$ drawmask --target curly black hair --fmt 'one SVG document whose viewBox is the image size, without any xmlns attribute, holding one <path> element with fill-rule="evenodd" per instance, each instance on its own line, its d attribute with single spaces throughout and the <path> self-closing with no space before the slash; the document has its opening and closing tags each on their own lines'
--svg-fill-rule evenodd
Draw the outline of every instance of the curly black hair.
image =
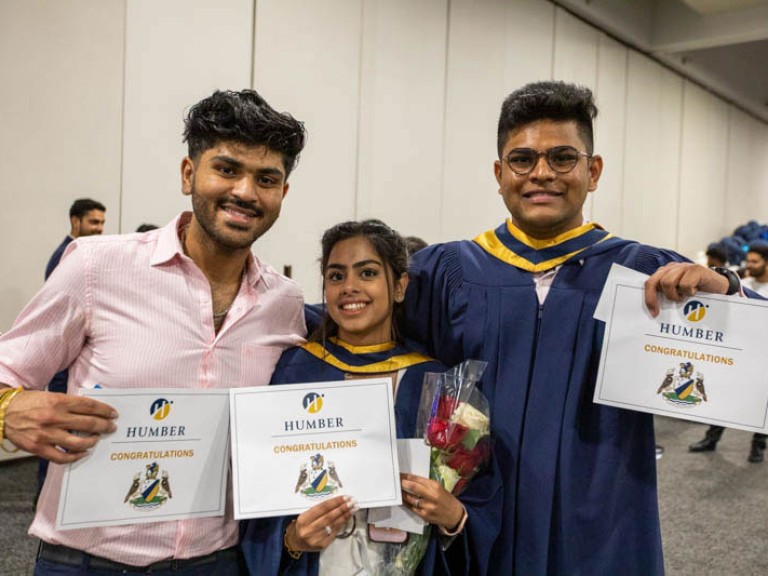
<svg viewBox="0 0 768 576">
<path fill-rule="evenodd" d="M 185 119 L 184 140 L 188 145 L 188 156 L 196 161 L 202 153 L 221 142 L 234 142 L 252 146 L 264 145 L 271 150 L 282 154 L 287 178 L 295 167 L 299 155 L 305 145 L 306 133 L 303 123 L 293 118 L 290 114 L 276 112 L 256 91 L 247 89 L 240 91 L 217 91 L 191 107 Z"/>
</svg>

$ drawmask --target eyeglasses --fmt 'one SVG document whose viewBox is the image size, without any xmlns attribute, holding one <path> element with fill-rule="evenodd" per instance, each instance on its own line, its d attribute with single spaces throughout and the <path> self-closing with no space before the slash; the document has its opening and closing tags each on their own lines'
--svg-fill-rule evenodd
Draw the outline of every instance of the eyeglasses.
<svg viewBox="0 0 768 576">
<path fill-rule="evenodd" d="M 592 158 L 590 153 L 582 152 L 571 146 L 557 146 L 544 151 L 539 151 L 529 148 L 517 148 L 510 151 L 506 157 L 506 161 L 509 167 L 515 174 L 523 176 L 528 174 L 535 168 L 538 163 L 540 156 L 545 156 L 549 167 L 554 171 L 560 174 L 568 173 L 576 166 L 580 157 Z"/>
</svg>

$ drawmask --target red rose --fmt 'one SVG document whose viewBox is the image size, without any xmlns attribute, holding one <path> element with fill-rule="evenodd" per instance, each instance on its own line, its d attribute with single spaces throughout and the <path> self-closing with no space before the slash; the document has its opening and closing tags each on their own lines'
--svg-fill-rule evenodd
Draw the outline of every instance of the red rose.
<svg viewBox="0 0 768 576">
<path fill-rule="evenodd" d="M 429 421 L 427 432 L 427 438 L 429 445 L 437 447 L 444 447 L 446 433 L 448 422 L 442 419 L 434 418 Z"/>
<path fill-rule="evenodd" d="M 475 453 L 475 451 L 468 451 L 463 448 L 459 448 L 451 456 L 446 463 L 448 466 L 457 471 L 459 475 L 463 477 L 472 472 L 478 463 L 478 458 Z"/>
<path fill-rule="evenodd" d="M 450 467 L 458 472 L 461 477 L 470 477 L 475 470 L 485 463 L 490 453 L 490 442 L 482 440 L 471 450 L 467 450 L 460 446 L 445 463 Z"/>
<path fill-rule="evenodd" d="M 468 431 L 465 427 L 441 418 L 433 418 L 429 423 L 427 431 L 427 438 L 428 442 L 431 446 L 445 450 L 452 450 L 458 446 Z"/>
<path fill-rule="evenodd" d="M 449 420 L 456 409 L 458 405 L 458 400 L 450 396 L 446 395 L 442 395 L 439 400 L 437 415 L 437 417 L 445 420 Z"/>
</svg>

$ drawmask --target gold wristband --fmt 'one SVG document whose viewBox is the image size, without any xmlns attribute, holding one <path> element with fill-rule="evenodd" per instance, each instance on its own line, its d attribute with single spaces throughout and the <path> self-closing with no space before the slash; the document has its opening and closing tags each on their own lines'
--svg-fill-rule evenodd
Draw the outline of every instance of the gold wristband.
<svg viewBox="0 0 768 576">
<path fill-rule="evenodd" d="M 0 442 L 3 442 L 5 436 L 4 432 L 6 411 L 11 401 L 18 393 L 22 392 L 22 387 L 8 389 L 1 394 L 0 395 Z"/>
<path fill-rule="evenodd" d="M 288 540 L 288 536 L 289 530 L 293 527 L 295 531 L 296 519 L 293 519 L 290 523 L 286 528 L 284 534 L 283 540 L 283 544 L 287 552 L 292 559 L 297 560 L 300 558 L 303 552 L 292 547 Z"/>
<path fill-rule="evenodd" d="M 455 536 L 462 532 L 465 526 L 466 522 L 468 518 L 468 513 L 466 509 L 462 504 L 463 513 L 461 518 L 458 524 L 450 531 L 441 526 L 438 527 L 442 535 L 449 536 Z"/>
</svg>

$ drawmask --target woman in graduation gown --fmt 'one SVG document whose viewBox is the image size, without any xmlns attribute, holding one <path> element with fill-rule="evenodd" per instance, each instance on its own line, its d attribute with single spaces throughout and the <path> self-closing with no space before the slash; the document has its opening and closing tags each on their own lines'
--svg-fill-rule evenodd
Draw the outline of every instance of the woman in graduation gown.
<svg viewBox="0 0 768 576">
<path fill-rule="evenodd" d="M 286 351 L 280 359 L 272 379 L 272 385 L 378 377 L 391 377 L 395 398 L 395 415 L 398 439 L 414 437 L 423 377 L 426 372 L 445 372 L 445 366 L 425 355 L 412 345 L 398 341 L 395 316 L 399 314 L 408 280 L 406 244 L 399 234 L 378 220 L 368 220 L 361 222 L 345 222 L 330 229 L 323 235 L 321 267 L 323 274 L 325 313 L 323 324 L 303 346 Z M 339 496 L 320 503 L 299 516 L 254 520 L 243 523 L 242 547 L 249 573 L 259 575 L 286 574 L 350 576 L 354 574 L 411 574 L 402 567 L 404 558 L 414 552 L 414 543 L 383 542 L 374 540 L 401 540 L 405 533 L 368 531 L 367 510 L 359 510 L 355 501 L 348 496 Z M 497 475 L 490 471 L 466 492 L 466 505 L 447 492 L 435 481 L 407 474 L 402 476 L 403 504 L 433 526 L 419 570 L 423 574 L 466 574 L 472 571 L 468 537 L 463 531 L 469 517 L 471 526 L 481 524 L 489 501 L 500 492 Z"/>
</svg>

